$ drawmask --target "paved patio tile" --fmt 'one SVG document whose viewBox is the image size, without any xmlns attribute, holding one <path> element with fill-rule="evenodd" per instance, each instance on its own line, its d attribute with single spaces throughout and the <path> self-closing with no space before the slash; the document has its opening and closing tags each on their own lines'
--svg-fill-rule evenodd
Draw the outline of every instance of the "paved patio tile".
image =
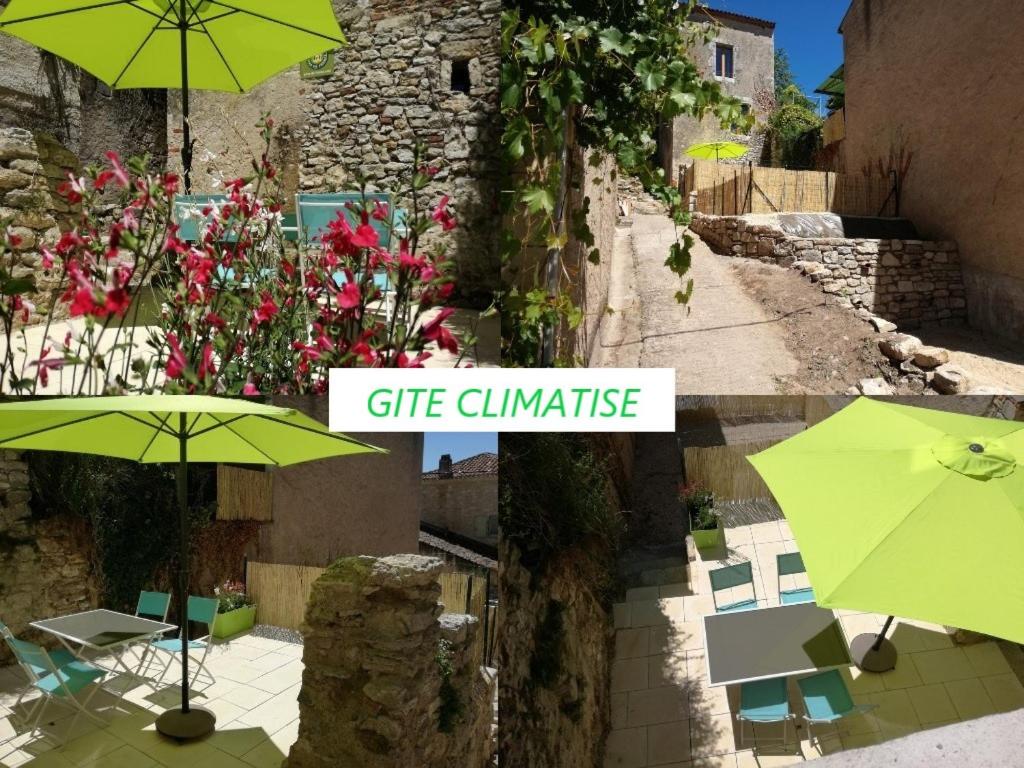
<svg viewBox="0 0 1024 768">
<path fill-rule="evenodd" d="M 886 689 L 895 689 L 919 686 L 924 684 L 914 662 L 915 653 L 897 656 L 896 668 L 891 671 L 878 675 Z"/>
<path fill-rule="evenodd" d="M 988 694 L 982 681 L 978 679 L 965 679 L 967 680 L 951 681 L 944 684 L 948 695 L 954 706 L 959 719 L 968 720 L 996 713 L 996 708 Z"/>
<path fill-rule="evenodd" d="M 611 722 L 611 728 L 616 729 L 625 728 L 628 721 L 628 708 L 629 692 L 612 693 L 610 698 Z"/>
<path fill-rule="evenodd" d="M 654 599 L 631 602 L 631 627 L 636 628 L 662 625 L 670 622 L 663 604 L 668 602 L 655 597 Z"/>
<path fill-rule="evenodd" d="M 618 603 L 613 606 L 613 622 L 616 629 L 631 627 L 631 606 L 627 603 Z"/>
<path fill-rule="evenodd" d="M 999 645 L 994 642 L 986 642 L 962 647 L 963 651 L 975 673 L 980 677 L 994 675 L 1009 674 L 1012 670 Z"/>
<path fill-rule="evenodd" d="M 1024 687 L 1013 673 L 980 678 L 987 692 L 997 711 L 1004 712 L 1024 707 Z"/>
<path fill-rule="evenodd" d="M 924 651 L 913 654 L 914 662 L 922 680 L 926 684 L 938 683 L 969 678 L 977 676 L 963 649 L 959 647 L 931 651 Z"/>
<path fill-rule="evenodd" d="M 651 634 L 651 628 L 640 628 L 638 629 L 621 629 L 616 631 L 615 642 L 615 659 L 625 659 L 648 656 Z"/>
<path fill-rule="evenodd" d="M 606 742 L 605 757 L 605 768 L 644 768 L 647 764 L 647 727 L 617 730 L 611 732 Z"/>
<path fill-rule="evenodd" d="M 945 685 L 940 683 L 909 688 L 907 692 L 919 721 L 923 725 L 934 723 L 946 722 L 958 719 L 957 711 L 949 697 Z"/>
<path fill-rule="evenodd" d="M 664 686 L 678 686 L 687 684 L 687 660 L 684 651 L 672 654 L 661 654 L 650 656 L 645 660 L 647 671 L 647 683 L 643 688 L 656 688 Z"/>
<path fill-rule="evenodd" d="M 658 586 L 644 586 L 642 587 L 636 587 L 628 589 L 625 596 L 626 602 L 630 603 L 657 600 L 660 596 Z"/>
<path fill-rule="evenodd" d="M 129 745 L 126 744 L 103 756 L 102 760 L 89 764 L 82 768 L 155 768 L 159 764 L 152 758 Z"/>
<path fill-rule="evenodd" d="M 661 766 L 685 761 L 690 758 L 691 752 L 689 728 L 686 723 L 668 723 L 657 725 L 651 725 L 647 730 L 648 755 L 647 760 L 648 766 Z"/>
<path fill-rule="evenodd" d="M 724 714 L 691 719 L 690 737 L 691 743 L 691 751 L 695 758 L 732 753 L 736 752 L 736 742 L 733 730 L 733 719 L 731 715 Z"/>
<path fill-rule="evenodd" d="M 612 665 L 611 688 L 612 693 L 636 690 L 642 690 L 648 688 L 648 659 L 643 658 L 614 661 Z"/>
<path fill-rule="evenodd" d="M 633 691 L 628 694 L 628 708 L 627 727 L 635 727 L 668 723 L 678 723 L 689 719 L 688 694 L 683 688 L 676 686 L 667 686 L 641 691 Z"/>
</svg>

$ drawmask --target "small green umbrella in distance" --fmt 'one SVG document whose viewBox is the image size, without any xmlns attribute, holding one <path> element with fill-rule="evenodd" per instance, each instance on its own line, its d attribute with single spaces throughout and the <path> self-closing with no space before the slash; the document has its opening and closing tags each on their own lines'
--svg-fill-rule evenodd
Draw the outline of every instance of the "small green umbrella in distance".
<svg viewBox="0 0 1024 768">
<path fill-rule="evenodd" d="M 183 95 L 183 166 L 189 191 L 192 146 L 189 121 L 189 88 L 241 93 L 296 63 L 346 43 L 329 0 L 12 0 L 0 15 L 0 29 L 78 65 L 113 88 L 181 88 Z"/>
<path fill-rule="evenodd" d="M 696 159 L 710 159 L 714 160 L 725 159 L 731 159 L 741 157 L 747 153 L 748 147 L 739 143 L 727 141 L 707 142 L 693 144 L 685 150 L 685 154 Z"/>
<path fill-rule="evenodd" d="M 215 716 L 207 710 L 190 706 L 188 690 L 188 624 L 185 620 L 188 589 L 189 545 L 187 490 L 187 463 L 236 463 L 284 466 L 331 457 L 386 451 L 329 430 L 321 423 L 293 409 L 271 406 L 248 400 L 188 395 L 59 398 L 15 401 L 0 404 L 0 448 L 85 453 L 129 459 L 144 463 L 177 463 L 180 545 L 177 599 L 182 647 L 181 709 L 164 712 L 156 721 L 159 732 L 180 739 L 198 738 L 214 730 Z"/>
<path fill-rule="evenodd" d="M 861 398 L 817 425 L 749 458 L 778 502 L 798 544 L 819 606 L 885 614 L 890 617 L 880 635 L 860 635 L 850 645 L 860 668 L 882 672 L 895 665 L 895 648 L 884 636 L 895 616 L 954 626 L 1024 643 L 1024 467 L 1024 423 L 966 415 Z"/>
</svg>

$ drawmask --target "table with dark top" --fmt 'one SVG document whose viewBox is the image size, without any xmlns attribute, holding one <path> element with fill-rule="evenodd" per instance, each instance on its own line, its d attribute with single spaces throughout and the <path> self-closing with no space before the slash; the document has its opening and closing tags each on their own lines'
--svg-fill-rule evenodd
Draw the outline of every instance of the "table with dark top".
<svg viewBox="0 0 1024 768">
<path fill-rule="evenodd" d="M 728 685 L 757 680 L 805 674 L 852 665 L 848 644 L 838 621 L 832 611 L 821 608 L 813 603 L 797 604 L 708 615 L 704 617 L 705 650 L 710 686 Z"/>
</svg>

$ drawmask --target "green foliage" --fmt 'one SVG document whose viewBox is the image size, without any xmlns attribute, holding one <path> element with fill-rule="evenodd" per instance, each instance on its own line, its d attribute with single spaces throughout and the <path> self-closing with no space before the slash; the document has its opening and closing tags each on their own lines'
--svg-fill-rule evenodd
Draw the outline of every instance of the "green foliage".
<svg viewBox="0 0 1024 768">
<path fill-rule="evenodd" d="M 565 637 L 563 610 L 562 604 L 556 600 L 550 600 L 547 605 L 544 616 L 535 629 L 532 646 L 533 650 L 530 661 L 530 685 L 551 688 L 555 686 L 562 671 L 562 654 Z"/>
<path fill-rule="evenodd" d="M 601 257 L 584 217 L 561 211 L 571 191 L 580 187 L 580 170 L 566 154 L 568 143 L 594 151 L 594 160 L 613 156 L 620 171 L 639 177 L 644 186 L 667 204 L 678 227 L 687 223 L 678 191 L 665 183 L 664 174 L 652 159 L 658 125 L 679 115 L 714 116 L 725 126 L 750 124 L 737 100 L 724 96 L 717 82 L 702 79 L 689 53 L 715 33 L 710 27 L 685 21 L 695 2 L 635 4 L 552 0 L 522 3 L 502 15 L 501 105 L 506 122 L 503 140 L 508 192 L 502 202 L 510 225 L 501 250 L 506 284 L 518 286 L 502 296 L 504 364 L 534 366 L 541 362 L 540 346 L 546 330 L 567 326 L 574 329 L 581 317 L 573 302 L 563 273 L 556 290 L 546 284 L 543 259 L 535 259 L 532 267 L 523 265 L 524 252 L 563 247 L 570 232 L 589 248 L 588 259 L 595 264 Z M 681 282 L 689 267 L 689 244 L 684 239 L 665 263 Z M 689 300 L 692 284 L 675 293 L 680 302 Z"/>
<path fill-rule="evenodd" d="M 165 465 L 143 464 L 100 456 L 66 453 L 28 452 L 33 514 L 42 517 L 72 515 L 89 520 L 93 531 L 94 557 L 100 572 L 105 606 L 117 610 L 134 610 L 140 589 L 165 589 L 179 549 L 175 470 Z M 191 524 L 196 531 L 210 522 L 216 498 L 215 471 L 211 465 L 189 465 L 189 488 Z"/>
<path fill-rule="evenodd" d="M 719 517 L 714 508 L 715 501 L 713 492 L 694 485 L 687 485 L 680 491 L 680 498 L 683 503 L 689 519 L 691 531 L 712 530 L 719 528 Z"/>
<path fill-rule="evenodd" d="M 792 70 L 788 53 L 783 47 L 776 47 L 774 53 L 774 96 L 777 103 L 782 103 L 784 100 L 784 95 L 787 89 L 796 86 L 796 82 Z"/>
<path fill-rule="evenodd" d="M 784 92 L 784 100 L 779 102 L 767 122 L 772 149 L 772 156 L 776 163 L 784 167 L 801 168 L 812 167 L 815 154 L 821 145 L 821 131 L 822 121 L 813 108 L 813 103 L 802 94 L 796 86 L 791 86 Z"/>
<path fill-rule="evenodd" d="M 604 593 L 611 589 L 614 569 L 611 565 L 624 531 L 624 521 L 609 493 L 609 478 L 603 462 L 595 455 L 587 435 L 559 433 L 507 433 L 500 436 L 499 499 L 499 524 L 504 538 L 521 550 L 523 563 L 539 574 L 555 556 L 574 549 L 595 560 L 599 566 L 593 570 L 608 581 L 593 585 L 597 591 Z"/>
<path fill-rule="evenodd" d="M 436 661 L 441 678 L 439 718 L 438 729 L 444 733 L 450 733 L 462 712 L 463 706 L 457 691 L 451 682 L 451 678 L 454 672 L 453 663 L 453 655 L 450 642 L 442 639 L 439 643 L 436 655 Z"/>
</svg>

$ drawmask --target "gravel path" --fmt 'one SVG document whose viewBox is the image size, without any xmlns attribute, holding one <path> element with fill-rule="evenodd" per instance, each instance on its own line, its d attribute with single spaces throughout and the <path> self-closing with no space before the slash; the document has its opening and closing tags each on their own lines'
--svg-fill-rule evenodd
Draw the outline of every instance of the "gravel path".
<svg viewBox="0 0 1024 768">
<path fill-rule="evenodd" d="M 743 289 L 727 258 L 715 254 L 697 237 L 693 249 L 693 263 L 689 277 L 694 278 L 694 295 L 688 308 L 675 302 L 676 281 L 663 264 L 675 235 L 672 222 L 665 215 L 636 213 L 628 237 L 619 237 L 612 267 L 612 293 L 609 304 L 616 311 L 595 364 L 599 366 L 646 367 L 675 367 L 678 394 L 767 394 L 779 391 L 779 381 L 798 372 L 798 362 L 786 348 L 783 329 L 777 317 L 771 317 Z M 615 287 L 634 290 L 632 299 L 614 293 Z"/>
</svg>

